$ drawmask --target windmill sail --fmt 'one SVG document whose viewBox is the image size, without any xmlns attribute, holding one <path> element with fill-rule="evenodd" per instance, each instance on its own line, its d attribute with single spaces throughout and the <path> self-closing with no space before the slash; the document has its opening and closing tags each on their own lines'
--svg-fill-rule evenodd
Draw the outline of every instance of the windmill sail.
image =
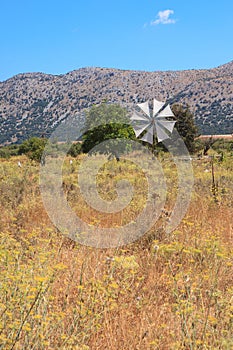
<svg viewBox="0 0 233 350">
<path fill-rule="evenodd" d="M 148 102 L 138 104 L 138 105 L 143 112 L 148 116 L 150 117 L 149 105 L 149 101 L 146 101 Z"/>
<path fill-rule="evenodd" d="M 139 115 L 138 113 L 134 112 L 133 116 L 129 118 L 133 121 L 143 121 L 147 122 L 149 121 L 149 117 L 144 115 Z"/>
<path fill-rule="evenodd" d="M 154 125 L 152 125 L 148 130 L 146 134 L 141 138 L 142 141 L 147 142 L 151 144 L 153 144 L 154 134 Z"/>
<path fill-rule="evenodd" d="M 145 124 L 147 125 L 142 126 L 138 125 L 134 127 L 134 132 L 135 130 L 136 137 L 140 136 L 143 131 L 147 129 L 150 125 L 150 123 Z"/>
<path fill-rule="evenodd" d="M 162 119 L 158 120 L 158 123 L 164 127 L 164 129 L 168 130 L 171 134 L 174 128 L 174 124 L 175 126 L 176 121 L 173 121 L 161 120 Z"/>
<path fill-rule="evenodd" d="M 164 140 L 169 138 L 169 136 L 159 124 L 159 122 L 156 122 L 156 127 L 158 142 L 162 142 Z"/>
<path fill-rule="evenodd" d="M 169 105 L 168 105 L 159 113 L 158 118 L 170 117 L 173 116 L 174 118 L 174 115 Z"/>
<path fill-rule="evenodd" d="M 153 107 L 153 117 L 161 110 L 164 105 L 164 102 L 161 102 L 155 99 L 154 98 Z"/>
</svg>

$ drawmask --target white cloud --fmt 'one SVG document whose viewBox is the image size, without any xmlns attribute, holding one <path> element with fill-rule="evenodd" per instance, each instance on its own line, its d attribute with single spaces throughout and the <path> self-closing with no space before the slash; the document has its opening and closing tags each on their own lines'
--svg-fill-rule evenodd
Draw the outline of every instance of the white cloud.
<svg viewBox="0 0 233 350">
<path fill-rule="evenodd" d="M 151 22 L 151 25 L 166 24 L 172 24 L 176 23 L 176 20 L 169 17 L 174 14 L 174 11 L 169 9 L 168 10 L 160 11 L 158 12 L 157 17 L 154 21 Z"/>
</svg>

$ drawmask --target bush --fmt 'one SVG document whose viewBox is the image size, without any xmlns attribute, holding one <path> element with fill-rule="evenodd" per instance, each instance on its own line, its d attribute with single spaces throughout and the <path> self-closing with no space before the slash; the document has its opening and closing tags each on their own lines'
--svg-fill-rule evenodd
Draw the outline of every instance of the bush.
<svg viewBox="0 0 233 350">
<path fill-rule="evenodd" d="M 80 143 L 75 143 L 73 144 L 72 144 L 68 152 L 68 156 L 69 155 L 73 157 L 76 157 L 81 153 L 82 149 L 82 144 Z"/>
<path fill-rule="evenodd" d="M 2 158 L 9 159 L 10 157 L 10 153 L 8 148 L 4 147 L 2 148 L 0 148 L 0 158 Z"/>
<path fill-rule="evenodd" d="M 28 156 L 30 158 L 28 159 L 34 160 L 40 162 L 44 149 L 47 140 L 43 138 L 41 138 L 33 137 L 23 142 L 19 147 L 19 154 L 24 154 Z"/>
<path fill-rule="evenodd" d="M 15 144 L 7 146 L 5 146 L 0 148 L 0 158 L 3 158 L 8 159 L 12 156 L 17 156 L 19 151 L 19 145 Z"/>
</svg>

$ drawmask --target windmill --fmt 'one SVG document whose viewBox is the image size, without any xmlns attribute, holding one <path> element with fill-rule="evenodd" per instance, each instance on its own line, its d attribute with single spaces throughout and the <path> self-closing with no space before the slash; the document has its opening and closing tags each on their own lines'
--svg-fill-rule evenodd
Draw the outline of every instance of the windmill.
<svg viewBox="0 0 233 350">
<path fill-rule="evenodd" d="M 138 113 L 139 112 L 134 112 L 133 116 L 130 118 L 133 124 L 133 128 L 137 138 L 145 131 L 146 131 L 145 135 L 140 139 L 143 141 L 148 143 L 153 144 L 154 138 L 157 135 L 158 142 L 161 142 L 166 139 L 170 138 L 169 134 L 173 132 L 174 126 L 177 121 L 168 120 L 167 117 L 175 117 L 171 110 L 170 105 L 159 101 L 155 99 L 153 101 L 153 113 L 151 116 L 149 105 L 149 101 L 142 103 L 138 104 L 139 108 L 145 113 L 143 115 Z"/>
</svg>

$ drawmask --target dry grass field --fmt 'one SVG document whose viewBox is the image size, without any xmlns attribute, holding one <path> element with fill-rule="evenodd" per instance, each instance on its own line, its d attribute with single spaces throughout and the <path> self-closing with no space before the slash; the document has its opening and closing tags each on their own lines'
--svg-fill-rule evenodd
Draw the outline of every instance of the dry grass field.
<svg viewBox="0 0 233 350">
<path fill-rule="evenodd" d="M 113 249 L 96 249 L 80 245 L 61 234 L 50 221 L 42 203 L 39 185 L 39 166 L 22 156 L 0 161 L 0 264 L 1 268 L 0 287 L 0 349 L 29 349 L 123 350 L 210 349 L 232 349 L 233 315 L 233 268 L 232 254 L 233 242 L 232 211 L 233 168 L 232 155 L 228 151 L 221 160 L 214 160 L 216 188 L 213 197 L 211 166 L 209 158 L 193 161 L 195 181 L 191 203 L 186 215 L 176 230 L 167 236 L 163 229 L 175 200 L 176 169 L 166 153 L 159 156 L 167 180 L 168 196 L 165 210 L 157 225 L 141 239 L 127 246 Z M 137 216 L 144 203 L 144 178 L 123 161 L 110 160 L 115 164 L 115 172 L 113 177 L 109 177 L 108 166 L 102 169 L 99 179 L 100 191 L 108 191 L 106 196 L 114 196 L 114 179 L 123 175 L 130 178 L 137 189 L 136 196 L 129 209 L 122 216 L 110 214 L 100 217 L 83 202 L 78 189 L 76 171 L 82 159 L 81 155 L 70 164 L 68 157 L 64 165 L 64 188 L 70 205 L 83 219 L 102 226 L 118 225 Z M 17 166 L 18 159 L 23 167 Z"/>
</svg>

